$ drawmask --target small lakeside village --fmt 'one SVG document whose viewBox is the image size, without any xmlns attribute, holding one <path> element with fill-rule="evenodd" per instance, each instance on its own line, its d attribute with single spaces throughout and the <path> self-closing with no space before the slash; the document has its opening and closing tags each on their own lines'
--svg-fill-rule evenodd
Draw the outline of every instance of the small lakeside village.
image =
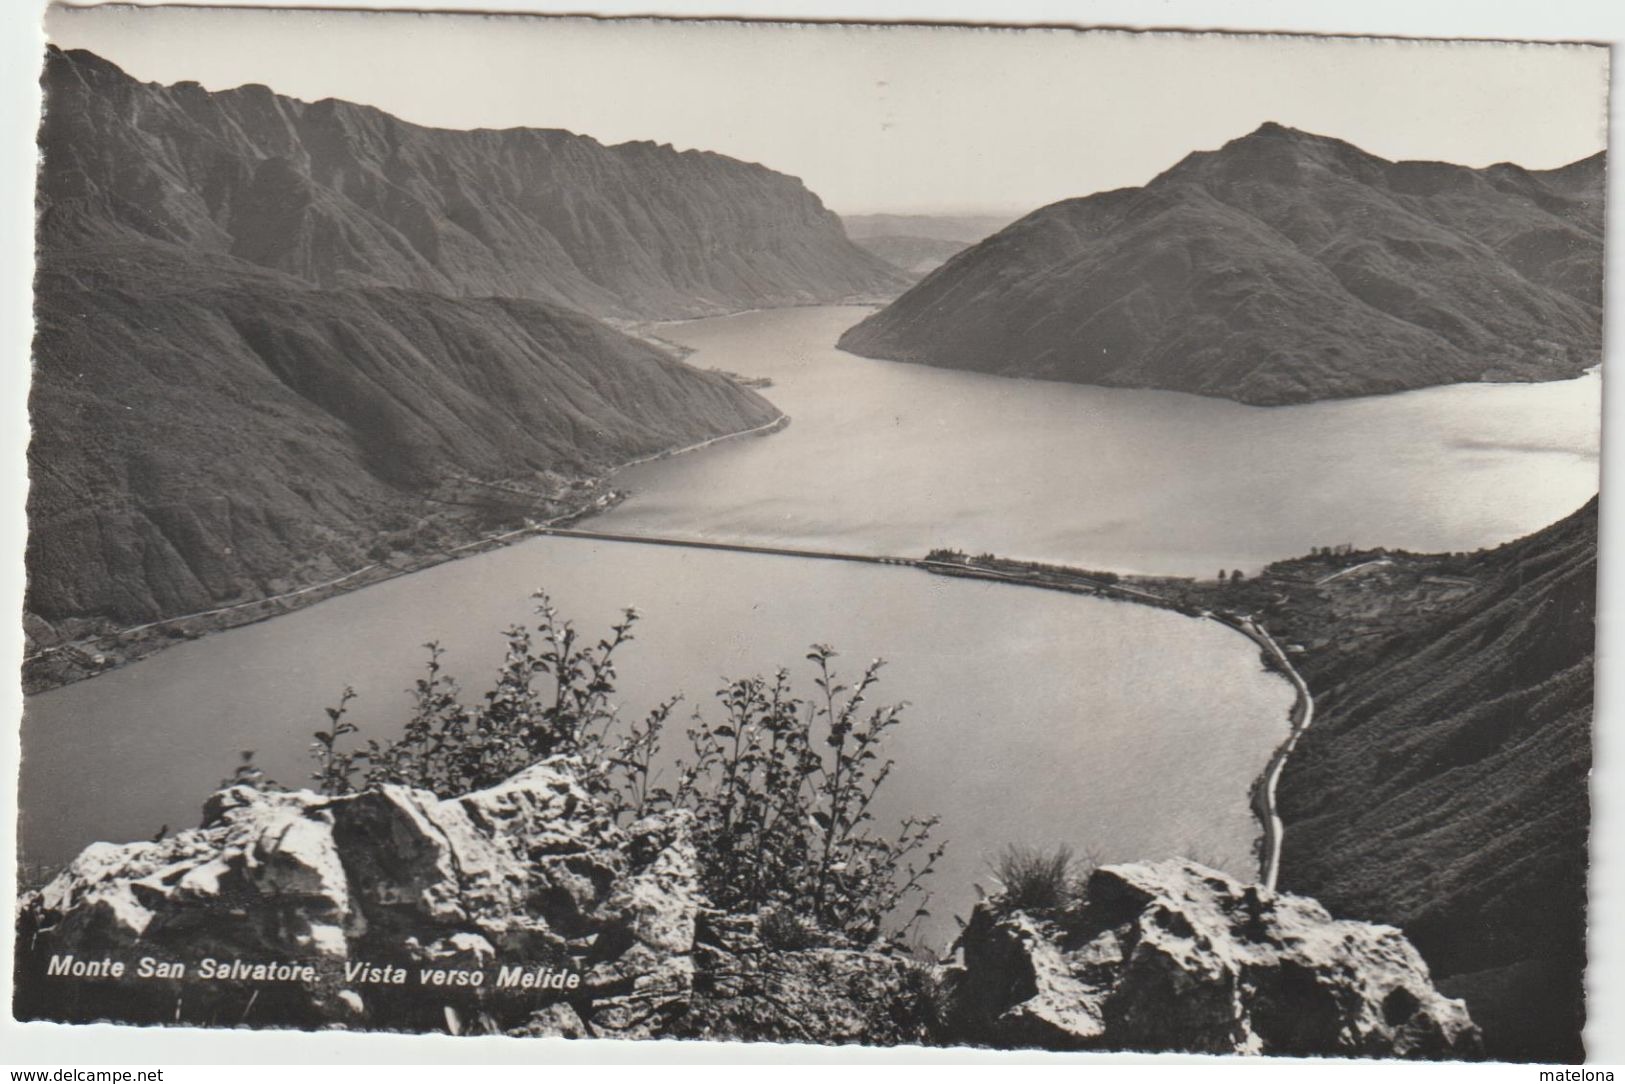
<svg viewBox="0 0 1625 1084">
<path fill-rule="evenodd" d="M 1034 585 L 1118 598 L 1169 609 L 1191 616 L 1212 616 L 1231 624 L 1252 617 L 1272 629 L 1287 655 L 1308 661 L 1329 653 L 1344 654 L 1409 628 L 1471 595 L 1480 584 L 1468 554 L 1417 554 L 1383 548 L 1361 549 L 1342 544 L 1314 548 L 1309 555 L 1272 562 L 1252 577 L 1238 570 L 1220 570 L 1214 579 L 1159 576 L 1131 576 L 982 554 L 973 556 L 951 549 L 932 550 L 927 559 L 935 571 L 952 572 L 955 567 Z"/>
</svg>

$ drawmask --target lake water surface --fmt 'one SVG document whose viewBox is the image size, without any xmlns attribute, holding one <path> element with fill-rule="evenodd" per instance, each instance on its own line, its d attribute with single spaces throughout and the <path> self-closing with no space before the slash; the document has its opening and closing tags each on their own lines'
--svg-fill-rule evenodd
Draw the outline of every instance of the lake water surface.
<svg viewBox="0 0 1625 1084">
<path fill-rule="evenodd" d="M 1110 389 L 990 376 L 854 357 L 831 345 L 866 309 L 804 307 L 664 326 L 659 334 L 698 349 L 689 362 L 774 380 L 765 394 L 794 419 L 783 432 L 634 468 L 618 478 L 635 496 L 599 522 L 607 530 L 739 541 L 772 540 L 855 552 L 919 554 L 936 545 L 1123 571 L 1214 576 L 1220 567 L 1248 569 L 1325 544 L 1381 545 L 1427 552 L 1477 549 L 1519 537 L 1575 511 L 1597 491 L 1601 376 L 1535 385 L 1460 385 L 1378 397 L 1266 409 L 1180 393 Z"/>
<path fill-rule="evenodd" d="M 93 839 L 126 840 L 195 824 L 200 803 L 247 748 L 284 784 L 304 781 L 308 736 L 348 684 L 365 738 L 398 728 L 429 638 L 448 648 L 447 663 L 475 699 L 502 655 L 501 628 L 528 615 L 530 590 L 546 586 L 562 611 L 596 634 L 629 603 L 646 616 L 620 665 L 624 714 L 636 716 L 675 691 L 706 711 L 719 681 L 789 666 L 808 686 L 802 655 L 812 641 L 835 644 L 850 674 L 876 655 L 889 659 L 880 698 L 912 703 L 890 751 L 900 764 L 882 815 L 941 813 L 950 845 L 930 933 L 945 937 L 1001 844 L 1069 844 L 1109 860 L 1190 853 L 1249 876 L 1256 834 L 1247 789 L 1285 733 L 1291 688 L 1262 669 L 1253 644 L 1216 624 L 1122 603 L 928 575 L 911 569 L 553 538 L 536 539 L 342 596 L 297 613 L 178 646 L 125 669 L 28 699 L 20 800 L 24 859 L 58 863 Z M 590 525 L 608 530 L 911 555 L 938 544 L 1126 570 L 1208 574 L 1343 541 L 1433 549 L 1474 548 L 1522 535 L 1576 509 L 1596 489 L 1598 377 L 1541 386 L 1475 386 L 1270 410 L 1171 393 L 1119 391 L 989 377 L 853 358 L 828 345 L 865 310 L 812 307 L 669 325 L 660 334 L 698 348 L 691 363 L 774 378 L 767 395 L 794 417 L 789 429 L 622 472 L 633 498 Z"/>
<path fill-rule="evenodd" d="M 546 584 L 560 609 L 596 634 L 633 601 L 645 616 L 619 665 L 625 713 L 637 716 L 674 691 L 717 719 L 711 696 L 722 679 L 789 667 L 810 692 L 805 652 L 813 641 L 836 645 L 844 673 L 855 675 L 874 656 L 889 660 L 875 703 L 907 700 L 911 705 L 889 749 L 899 762 L 881 815 L 941 813 L 952 848 L 942 878 L 941 934 L 951 911 L 969 907 L 972 882 L 988 883 L 986 862 L 1005 842 L 1069 843 L 1116 858 L 1199 852 L 1244 874 L 1253 871 L 1248 786 L 1285 733 L 1290 688 L 1260 667 L 1256 650 L 1239 635 L 1215 624 L 1136 605 L 936 576 L 911 569 L 559 539 L 533 541 L 378 585 L 278 619 L 183 644 L 132 666 L 31 699 L 21 800 L 28 856 L 60 861 L 91 839 L 145 838 L 159 827 L 195 824 L 199 803 L 247 748 L 283 783 L 299 782 L 311 769 L 304 752 L 311 732 L 347 683 L 360 694 L 351 711 L 367 736 L 398 728 L 430 637 L 447 646 L 446 665 L 477 695 L 501 659 L 500 629 L 529 615 L 528 590 Z"/>
</svg>

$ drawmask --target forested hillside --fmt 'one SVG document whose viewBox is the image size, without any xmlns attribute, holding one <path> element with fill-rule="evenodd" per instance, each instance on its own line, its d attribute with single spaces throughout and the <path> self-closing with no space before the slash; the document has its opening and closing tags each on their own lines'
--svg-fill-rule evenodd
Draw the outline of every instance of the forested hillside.
<svg viewBox="0 0 1625 1084">
<path fill-rule="evenodd" d="M 1574 515 L 1535 535 L 1467 559 L 1454 571 L 1482 585 L 1447 612 L 1355 650 L 1313 651 L 1302 666 L 1316 698 L 1316 719 L 1289 760 L 1279 793 L 1287 827 L 1281 874 L 1283 888 L 1315 895 L 1336 913 L 1399 924 L 1424 954 L 1444 990 L 1466 998 L 1493 1056 L 1538 1060 L 1575 1059 L 1584 1015 L 1585 920 L 1597 553 L 1596 499 Z"/>
</svg>

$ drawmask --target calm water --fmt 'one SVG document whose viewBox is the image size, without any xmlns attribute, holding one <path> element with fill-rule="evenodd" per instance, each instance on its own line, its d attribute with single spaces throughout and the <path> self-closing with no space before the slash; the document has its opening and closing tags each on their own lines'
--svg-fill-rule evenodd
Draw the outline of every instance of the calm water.
<svg viewBox="0 0 1625 1084">
<path fill-rule="evenodd" d="M 660 334 L 698 348 L 690 363 L 774 379 L 766 394 L 794 420 L 779 434 L 639 467 L 619 477 L 636 496 L 601 521 L 607 529 L 733 540 L 790 539 L 806 546 L 916 555 L 937 544 L 1126 571 L 1213 576 L 1220 567 L 1246 569 L 1320 545 L 1346 542 L 1432 551 L 1471 549 L 1507 541 L 1553 522 L 1581 506 L 1597 490 L 1601 377 L 1536 385 L 1470 385 L 1286 408 L 1262 408 L 1177 393 L 1116 390 L 970 374 L 857 358 L 829 345 L 867 310 L 809 307 L 666 326 Z"/>
<path fill-rule="evenodd" d="M 445 644 L 450 667 L 476 697 L 501 656 L 500 629 L 528 614 L 528 592 L 544 585 L 582 626 L 598 631 L 627 603 L 647 615 L 621 667 L 624 713 L 635 716 L 676 690 L 704 709 L 720 679 L 797 666 L 811 641 L 834 643 L 851 672 L 876 655 L 890 660 L 881 692 L 912 705 L 892 749 L 900 764 L 884 814 L 940 813 L 951 845 L 932 934 L 945 934 L 1002 843 L 1070 843 L 1108 859 L 1191 853 L 1248 874 L 1254 837 L 1247 788 L 1284 734 L 1289 686 L 1262 671 L 1252 644 L 1219 626 L 1131 605 L 929 576 L 916 570 L 543 538 L 383 584 L 274 620 L 178 646 L 134 666 L 29 699 L 24 724 L 22 850 L 29 861 L 62 861 L 91 839 L 133 839 L 195 823 L 200 802 L 247 748 L 283 783 L 302 781 L 308 736 L 347 683 L 361 694 L 352 711 L 368 735 L 398 727 L 428 638 Z M 1377 399 L 1267 410 L 1168 393 L 1114 391 L 1000 379 L 852 358 L 828 346 L 862 309 L 780 310 L 665 327 L 661 334 L 699 348 L 691 362 L 774 378 L 768 395 L 795 418 L 786 431 L 627 471 L 618 480 L 636 496 L 595 523 L 608 529 L 910 554 L 943 544 L 1123 569 L 1199 573 L 1254 565 L 1325 542 L 1378 542 L 1420 549 L 1471 548 L 1521 535 L 1577 508 L 1595 489 L 1599 381 L 1443 389 Z"/>
<path fill-rule="evenodd" d="M 361 695 L 353 708 L 366 736 L 398 726 L 428 638 L 439 638 L 449 650 L 448 665 L 476 694 L 500 658 L 499 629 L 528 615 L 527 591 L 546 584 L 562 610 L 596 632 L 632 600 L 646 616 L 621 665 L 624 712 L 636 716 L 673 691 L 707 711 L 719 679 L 790 667 L 805 678 L 802 657 L 812 641 L 835 644 L 849 673 L 879 655 L 888 660 L 880 701 L 912 704 L 890 750 L 900 763 L 883 814 L 942 813 L 950 850 L 936 935 L 947 933 L 949 912 L 969 907 L 972 882 L 987 882 L 986 861 L 1004 842 L 1072 843 L 1112 858 L 1201 852 L 1246 874 L 1255 829 L 1247 808 L 1247 786 L 1284 734 L 1290 689 L 1262 670 L 1247 640 L 1215 624 L 1133 605 L 940 577 L 908 569 L 558 539 L 538 540 L 382 584 L 279 619 L 181 645 L 136 665 L 31 699 L 26 723 L 22 802 L 26 855 L 60 860 L 91 839 L 144 837 L 159 827 L 195 824 L 200 799 L 230 770 L 238 749 L 254 749 L 275 778 L 294 783 L 310 770 L 303 751 L 311 730 L 347 682 Z"/>
</svg>

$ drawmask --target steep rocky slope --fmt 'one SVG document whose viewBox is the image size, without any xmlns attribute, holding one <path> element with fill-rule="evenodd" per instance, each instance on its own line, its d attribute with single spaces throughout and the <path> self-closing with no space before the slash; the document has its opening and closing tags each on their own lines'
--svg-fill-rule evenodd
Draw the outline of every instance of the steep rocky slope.
<svg viewBox="0 0 1625 1084">
<path fill-rule="evenodd" d="M 581 478 L 637 456 L 764 424 L 778 415 L 768 401 L 577 313 L 534 300 L 447 298 L 400 288 L 313 289 L 298 280 L 233 260 L 146 241 L 82 256 L 46 256 L 39 275 L 30 468 L 27 608 L 48 622 L 91 615 L 126 624 L 200 609 L 356 569 L 384 530 L 408 531 L 424 517 L 445 512 L 446 484 L 458 477 L 535 480 L 540 471 Z"/>
<path fill-rule="evenodd" d="M 1538 534 L 1465 560 L 1455 573 L 1480 585 L 1448 612 L 1358 649 L 1313 651 L 1301 665 L 1316 698 L 1316 720 L 1288 762 L 1279 795 L 1286 834 L 1281 873 L 1282 886 L 1316 896 L 1334 912 L 1403 927 L 1448 991 L 1466 999 L 1493 1056 L 1534 1060 L 1578 1059 L 1584 1013 L 1585 920 L 1597 542 L 1597 501 Z"/>
<path fill-rule="evenodd" d="M 1435 162 L 1389 162 L 1337 140 L 1269 124 L 1213 152 L 1194 153 L 1141 188 L 1116 190 L 1045 206 L 956 257 L 842 338 L 842 348 L 867 356 L 1101 385 L 1168 388 L 1266 405 L 1380 393 L 1459 381 L 1556 379 L 1575 375 L 1600 361 L 1603 182 L 1602 154 L 1557 170 L 1533 172 L 1508 163 L 1480 169 Z"/>
<path fill-rule="evenodd" d="M 838 218 L 795 178 L 716 154 L 638 142 L 610 147 L 565 131 L 528 129 L 453 131 L 413 126 L 374 108 L 330 99 L 308 104 L 254 85 L 214 93 L 187 82 L 168 87 L 138 82 L 92 53 L 51 49 L 47 62 L 41 233 L 45 245 L 58 248 L 136 237 L 163 240 L 199 252 L 226 254 L 327 287 L 391 285 L 455 296 L 506 295 L 561 303 L 600 316 L 675 317 L 895 292 L 903 284 L 893 269 L 848 242 Z"/>
</svg>

